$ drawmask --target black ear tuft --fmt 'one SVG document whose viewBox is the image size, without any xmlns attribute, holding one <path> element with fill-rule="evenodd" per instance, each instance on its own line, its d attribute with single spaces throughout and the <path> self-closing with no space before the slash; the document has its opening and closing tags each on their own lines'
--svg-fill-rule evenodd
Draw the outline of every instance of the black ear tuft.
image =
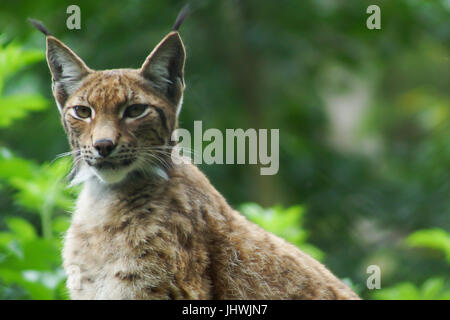
<svg viewBox="0 0 450 320">
<path fill-rule="evenodd" d="M 48 36 L 52 36 L 51 32 L 47 29 L 41 21 L 31 18 L 26 19 L 37 29 L 43 33 L 44 35 Z"/>
<path fill-rule="evenodd" d="M 184 20 L 190 13 L 191 12 L 189 3 L 187 3 L 181 10 L 178 15 L 172 29 L 174 31 L 178 31 L 179 27 L 180 27 Z"/>
</svg>

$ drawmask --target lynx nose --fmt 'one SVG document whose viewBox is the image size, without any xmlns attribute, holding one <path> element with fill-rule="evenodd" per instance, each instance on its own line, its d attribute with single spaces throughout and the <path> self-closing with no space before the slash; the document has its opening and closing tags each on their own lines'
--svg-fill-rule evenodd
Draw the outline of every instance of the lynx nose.
<svg viewBox="0 0 450 320">
<path fill-rule="evenodd" d="M 101 157 L 107 157 L 113 150 L 116 146 L 111 140 L 107 139 L 100 139 L 102 140 L 98 140 L 94 143 L 94 147 L 98 152 Z"/>
</svg>

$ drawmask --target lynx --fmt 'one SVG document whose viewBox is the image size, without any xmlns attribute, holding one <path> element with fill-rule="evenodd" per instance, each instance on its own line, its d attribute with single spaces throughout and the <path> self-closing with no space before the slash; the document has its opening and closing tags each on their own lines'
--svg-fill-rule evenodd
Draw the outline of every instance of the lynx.
<svg viewBox="0 0 450 320">
<path fill-rule="evenodd" d="M 47 37 L 47 60 L 52 77 L 52 89 L 71 148 L 74 159 L 73 170 L 71 174 L 72 184 L 83 184 L 72 218 L 71 225 L 64 238 L 63 259 L 65 269 L 68 274 L 68 287 L 71 299 L 359 299 L 355 293 L 321 264 L 291 244 L 255 225 L 229 206 L 224 198 L 194 164 L 174 162 L 170 155 L 174 144 L 170 138 L 177 126 L 185 85 L 184 79 L 185 49 L 178 30 L 184 15 L 180 14 L 174 27 L 151 52 L 140 69 L 92 70 L 66 45 L 48 32 L 40 22 L 31 21 Z"/>
</svg>

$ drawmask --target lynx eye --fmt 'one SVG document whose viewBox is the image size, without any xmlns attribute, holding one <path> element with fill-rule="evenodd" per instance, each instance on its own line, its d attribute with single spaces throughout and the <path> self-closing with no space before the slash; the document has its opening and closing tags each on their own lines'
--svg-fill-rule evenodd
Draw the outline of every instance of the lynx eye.
<svg viewBox="0 0 450 320">
<path fill-rule="evenodd" d="M 142 117 L 146 115 L 148 110 L 149 110 L 149 105 L 143 104 L 135 104 L 128 106 L 125 110 L 123 116 L 125 118 L 138 118 Z"/>
<path fill-rule="evenodd" d="M 92 113 L 91 108 L 84 106 L 76 106 L 72 108 L 76 116 L 82 119 L 86 119 L 91 117 Z"/>
</svg>

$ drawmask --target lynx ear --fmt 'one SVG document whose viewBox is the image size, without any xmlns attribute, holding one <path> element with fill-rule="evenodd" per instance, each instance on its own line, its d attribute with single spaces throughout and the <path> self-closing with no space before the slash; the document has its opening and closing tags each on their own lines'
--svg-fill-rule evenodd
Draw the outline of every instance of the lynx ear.
<svg viewBox="0 0 450 320">
<path fill-rule="evenodd" d="M 52 86 L 53 92 L 59 108 L 61 111 L 68 97 L 75 92 L 81 83 L 81 80 L 92 71 L 86 65 L 72 50 L 59 40 L 52 36 L 47 36 L 47 60 L 52 76 Z"/>
<path fill-rule="evenodd" d="M 172 31 L 159 43 L 146 59 L 140 70 L 141 75 L 148 80 L 149 80 L 154 88 L 162 93 L 179 108 L 184 88 L 184 77 L 185 49 L 178 32 Z"/>
</svg>

